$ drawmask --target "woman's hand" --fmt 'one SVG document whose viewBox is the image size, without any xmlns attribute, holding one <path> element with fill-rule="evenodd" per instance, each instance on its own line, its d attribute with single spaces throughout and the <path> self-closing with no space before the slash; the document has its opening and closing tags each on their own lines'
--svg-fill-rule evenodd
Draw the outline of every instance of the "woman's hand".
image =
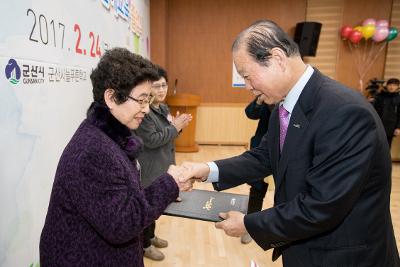
<svg viewBox="0 0 400 267">
<path fill-rule="evenodd" d="M 192 115 L 190 114 L 184 114 L 186 113 L 181 114 L 180 115 L 179 110 L 174 118 L 173 116 L 172 123 L 172 124 L 177 130 L 179 132 L 184 128 L 188 126 L 188 125 L 192 119 Z"/>
</svg>

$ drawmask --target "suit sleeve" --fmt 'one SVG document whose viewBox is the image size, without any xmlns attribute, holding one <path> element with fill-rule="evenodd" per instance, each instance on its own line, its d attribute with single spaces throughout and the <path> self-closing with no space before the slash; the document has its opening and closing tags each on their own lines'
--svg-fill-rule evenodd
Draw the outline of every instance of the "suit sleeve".
<svg viewBox="0 0 400 267">
<path fill-rule="evenodd" d="M 136 130 L 136 134 L 142 138 L 145 146 L 151 149 L 154 149 L 162 146 L 173 140 L 178 136 L 178 132 L 173 125 L 169 125 L 160 130 L 156 128 L 154 121 L 152 120 L 150 116 L 145 116 L 145 117 L 139 128 Z"/>
<path fill-rule="evenodd" d="M 272 173 L 268 149 L 268 138 L 265 134 L 259 146 L 243 153 L 241 155 L 227 159 L 214 161 L 219 169 L 219 182 L 214 184 L 214 188 L 217 190 L 223 190 L 243 184 L 248 182 L 255 181 L 270 175 Z"/>
<path fill-rule="evenodd" d="M 343 107 L 333 116 L 320 127 L 315 136 L 313 161 L 306 176 L 298 179 L 305 179 L 308 186 L 307 190 L 299 194 L 292 200 L 263 211 L 246 215 L 244 220 L 246 228 L 255 241 L 265 250 L 272 247 L 284 245 L 293 241 L 309 238 L 332 229 L 340 223 L 354 206 L 366 181 L 377 142 L 378 137 L 375 122 L 373 116 L 367 108 L 354 105 L 348 105 Z"/>
</svg>

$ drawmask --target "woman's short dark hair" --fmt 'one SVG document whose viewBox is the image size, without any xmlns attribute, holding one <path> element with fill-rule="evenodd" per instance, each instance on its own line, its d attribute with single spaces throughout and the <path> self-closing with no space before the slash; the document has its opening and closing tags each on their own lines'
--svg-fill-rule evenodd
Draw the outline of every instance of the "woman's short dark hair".
<svg viewBox="0 0 400 267">
<path fill-rule="evenodd" d="M 262 65 L 268 66 L 268 59 L 271 55 L 270 51 L 274 48 L 280 48 L 285 53 L 287 57 L 296 56 L 300 56 L 298 45 L 274 22 L 269 20 L 260 20 L 255 22 L 246 29 L 240 33 L 233 43 L 232 48 L 233 51 L 237 51 L 242 44 L 246 45 L 247 51 L 254 60 Z"/>
<path fill-rule="evenodd" d="M 146 81 L 155 81 L 159 79 L 159 75 L 158 75 L 154 65 L 148 60 L 139 55 L 135 54 L 124 48 L 114 48 L 105 52 L 105 53 L 101 58 L 96 68 L 92 72 L 90 76 L 92 83 L 94 101 L 104 103 L 104 92 L 108 89 L 114 89 L 115 93 L 114 96 L 115 100 L 119 105 L 128 99 L 127 97 L 131 92 L 134 87 Z"/>
<path fill-rule="evenodd" d="M 165 78 L 166 82 L 168 82 L 168 78 L 167 71 L 165 69 L 158 65 L 155 65 L 156 70 L 161 80 L 162 77 Z"/>
</svg>

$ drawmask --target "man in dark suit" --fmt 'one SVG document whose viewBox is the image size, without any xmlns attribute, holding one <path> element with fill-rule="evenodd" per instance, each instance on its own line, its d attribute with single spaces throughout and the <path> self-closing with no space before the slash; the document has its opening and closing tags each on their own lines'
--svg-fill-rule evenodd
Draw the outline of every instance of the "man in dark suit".
<svg viewBox="0 0 400 267">
<path fill-rule="evenodd" d="M 400 266 L 390 213 L 391 167 L 390 153 L 382 123 L 373 108 L 362 95 L 325 76 L 302 61 L 297 46 L 278 25 L 270 21 L 258 21 L 242 32 L 233 43 L 233 56 L 235 65 L 239 73 L 245 80 L 247 89 L 256 94 L 264 94 L 268 104 L 277 103 L 269 121 L 269 131 L 258 147 L 232 158 L 206 163 L 184 163 L 188 170 L 186 175 L 204 181 L 213 182 L 217 190 L 227 189 L 272 174 L 275 182 L 275 202 L 272 208 L 246 215 L 231 211 L 220 215 L 225 220 L 215 225 L 229 235 L 238 237 L 248 232 L 263 250 L 274 248 L 273 261 L 282 255 L 283 264 L 288 267 L 331 266 L 347 267 L 352 266 Z"/>
</svg>

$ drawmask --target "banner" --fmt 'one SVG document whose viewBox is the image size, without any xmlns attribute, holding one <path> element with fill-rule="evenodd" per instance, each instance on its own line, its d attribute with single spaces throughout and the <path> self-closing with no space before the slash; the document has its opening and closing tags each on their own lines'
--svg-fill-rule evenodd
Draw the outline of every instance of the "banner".
<svg viewBox="0 0 400 267">
<path fill-rule="evenodd" d="M 65 146 L 83 119 L 92 99 L 92 89 L 89 75 L 101 56 L 107 49 L 118 46 L 127 48 L 148 58 L 150 54 L 149 0 L 72 0 L 68 1 L 22 0 L 15 1 L 5 0 L 0 3 L 1 16 L 0 49 L 0 202 L 1 209 L 0 230 L 0 266 L 39 266 L 39 239 L 47 211 L 53 181 L 58 161 Z"/>
</svg>

